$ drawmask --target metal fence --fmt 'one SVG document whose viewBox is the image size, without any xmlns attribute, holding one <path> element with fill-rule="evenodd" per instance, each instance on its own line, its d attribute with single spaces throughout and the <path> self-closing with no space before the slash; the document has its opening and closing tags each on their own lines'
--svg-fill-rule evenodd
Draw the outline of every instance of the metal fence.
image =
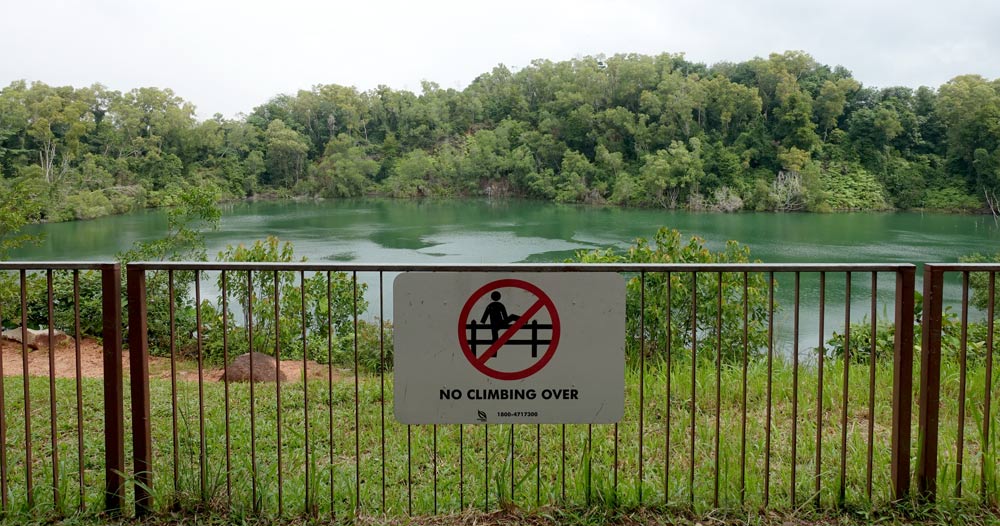
<svg viewBox="0 0 1000 526">
<path fill-rule="evenodd" d="M 0 319 L 15 325 L 0 340 L 0 503 L 3 514 L 40 508 L 66 513 L 75 508 L 83 512 L 89 507 L 111 511 L 120 510 L 124 493 L 125 456 L 121 330 L 121 273 L 118 263 L 64 263 L 52 262 L 20 263 L 0 262 L 3 296 L 0 306 Z M 86 396 L 81 371 L 81 281 L 98 284 L 97 303 L 89 313 L 101 318 L 96 323 L 102 328 L 103 396 Z M 69 347 L 74 359 L 70 381 L 56 381 L 55 321 L 57 308 L 69 317 L 67 329 L 76 336 Z M 44 345 L 47 362 L 35 367 L 47 381 L 31 377 L 35 358 L 29 348 L 29 312 L 45 320 Z M 71 293 L 60 304 L 54 291 L 55 282 L 68 284 Z M 90 450 L 84 446 L 88 436 L 104 438 L 91 442 Z M 98 495 L 88 495 L 88 488 L 101 487 Z M 9 370 L 13 364 L 20 368 L 20 376 Z M 103 416 L 102 422 L 93 420 L 94 415 Z"/>
<path fill-rule="evenodd" d="M 81 305 L 79 272 L 100 269 L 104 355 L 103 404 L 93 410 L 106 416 L 104 443 L 84 451 L 93 423 L 86 420 L 87 381 L 75 375 L 76 425 L 69 424 L 49 365 L 49 437 L 31 427 L 38 414 L 27 378 L 15 392 L 11 375 L 0 389 L 0 475 L 5 511 L 38 509 L 41 486 L 51 485 L 53 509 L 67 513 L 66 487 L 76 489 L 80 506 L 88 502 L 89 472 L 104 470 L 106 509 L 133 509 L 137 515 L 192 506 L 274 515 L 433 514 L 477 508 L 486 510 L 548 506 L 666 506 L 690 509 L 872 506 L 909 498 L 911 443 L 917 437 L 917 496 L 940 497 L 936 483 L 954 484 L 956 497 L 974 479 L 979 498 L 996 499 L 992 353 L 996 266 L 926 265 L 922 311 L 915 304 L 914 265 L 676 264 L 578 265 L 383 265 L 283 263 L 131 263 L 127 269 L 127 330 L 122 325 L 119 267 L 107 264 L 7 263 L 0 270 L 15 274 L 18 298 L 2 296 L 1 312 L 19 312 L 21 327 L 29 323 L 31 273 L 47 276 L 47 327 L 67 305 L 52 291 L 53 273 L 71 272 L 74 309 Z M 613 272 L 629 277 L 625 417 L 618 424 L 402 425 L 392 418 L 391 278 L 398 272 Z M 274 370 L 274 383 L 228 382 L 233 356 L 248 352 L 250 370 L 263 355 L 294 358 L 301 365 L 287 377 Z M 960 322 L 951 323 L 943 294 L 946 271 L 963 276 Z M 128 331 L 130 400 L 123 399 L 121 338 Z M 913 381 L 915 327 L 922 330 L 919 392 Z M 944 381 L 941 374 L 942 334 L 946 349 L 955 344 L 957 383 L 946 360 Z M 938 426 L 957 431 L 954 446 L 938 447 Z M 15 415 L 24 415 L 24 442 L 10 438 Z M 977 307 L 983 296 L 985 341 L 980 350 Z M 76 440 L 77 454 L 65 455 L 67 428 Z M 975 478 L 961 469 L 973 457 L 980 461 Z M 23 344 L 20 359 L 27 364 L 31 351 Z M 44 466 L 47 484 L 34 481 Z M 102 463 L 95 455 L 102 446 L 107 454 Z M 73 333 L 81 340 L 78 312 Z M 919 411 L 919 433 L 911 413 Z"/>
<path fill-rule="evenodd" d="M 919 410 L 921 440 L 918 458 L 916 479 L 919 493 L 929 499 L 937 498 L 939 483 L 957 498 L 962 498 L 968 486 L 982 499 L 995 503 L 1000 496 L 1000 465 L 997 446 L 997 419 L 991 402 L 997 395 L 997 383 L 993 369 L 996 330 L 996 274 L 1000 269 L 999 264 L 925 264 L 924 269 L 924 295 Z M 958 315 L 944 307 L 946 276 L 960 276 L 961 298 Z M 984 318 L 977 322 L 970 317 L 970 284 L 979 281 L 975 296 Z M 979 467 L 970 473 L 965 470 L 966 464 Z M 946 439 L 944 444 L 939 443 L 940 438 Z M 976 418 L 969 418 L 970 410 Z"/>
</svg>

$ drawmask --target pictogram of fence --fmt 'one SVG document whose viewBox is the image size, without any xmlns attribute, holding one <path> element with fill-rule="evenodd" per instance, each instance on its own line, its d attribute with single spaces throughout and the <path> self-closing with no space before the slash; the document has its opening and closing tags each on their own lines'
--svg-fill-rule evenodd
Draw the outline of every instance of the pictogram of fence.
<svg viewBox="0 0 1000 526">
<path fill-rule="evenodd" d="M 530 338 L 526 339 L 522 339 L 510 338 L 503 346 L 513 345 L 526 346 L 531 346 L 531 354 L 532 358 L 537 358 L 537 353 L 539 345 L 549 345 L 552 339 L 541 339 L 539 336 L 539 330 L 546 330 L 551 331 L 554 326 L 550 323 L 539 323 L 536 319 L 526 324 L 517 332 L 526 331 L 530 331 Z M 477 331 L 485 330 L 492 332 L 492 324 L 478 323 L 473 319 L 470 323 L 466 324 L 466 329 L 470 331 L 467 337 L 468 343 L 474 355 L 477 355 L 477 345 L 485 344 L 488 347 L 497 341 L 491 337 L 483 339 L 477 338 Z"/>
</svg>

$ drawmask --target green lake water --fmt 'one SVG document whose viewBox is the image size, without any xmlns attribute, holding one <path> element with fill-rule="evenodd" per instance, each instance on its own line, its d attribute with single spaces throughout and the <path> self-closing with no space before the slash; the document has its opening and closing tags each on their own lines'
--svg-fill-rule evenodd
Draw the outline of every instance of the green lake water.
<svg viewBox="0 0 1000 526">
<path fill-rule="evenodd" d="M 687 235 L 699 235 L 716 249 L 732 238 L 750 246 L 754 258 L 767 262 L 949 262 L 966 253 L 1000 249 L 1000 232 L 988 216 L 905 213 L 788 214 L 762 213 L 723 214 L 565 205 L 523 200 L 495 201 L 330 200 L 239 203 L 226 206 L 219 230 L 206 235 L 210 257 L 229 244 L 248 243 L 272 234 L 295 244 L 296 254 L 313 261 L 402 262 L 487 262 L 492 263 L 561 261 L 579 250 L 626 246 L 637 237 L 650 237 L 661 225 L 677 229 Z M 27 230 L 45 234 L 42 245 L 25 247 L 13 253 L 12 259 L 51 260 L 105 260 L 139 240 L 152 240 L 165 234 L 165 215 L 157 210 L 85 221 L 36 225 Z"/>
<path fill-rule="evenodd" d="M 361 199 L 353 200 L 251 202 L 226 205 L 219 230 L 206 235 L 210 260 L 228 244 L 248 243 L 271 234 L 294 243 L 296 256 L 316 262 L 411 263 L 490 263 L 563 261 L 579 250 L 627 247 L 637 237 L 650 237 L 663 225 L 704 238 L 710 248 L 719 249 L 732 238 L 750 246 L 753 258 L 766 262 L 952 262 L 964 254 L 1000 251 L 1000 231 L 990 217 L 923 213 L 875 213 L 799 214 L 753 213 L 725 214 L 568 205 L 522 200 L 409 200 Z M 163 211 L 146 211 L 94 220 L 30 226 L 29 231 L 46 235 L 41 245 L 24 247 L 12 254 L 11 260 L 107 260 L 136 241 L 161 238 L 167 226 Z M 817 342 L 818 285 L 814 275 L 802 277 L 803 342 Z M 827 301 L 828 332 L 842 328 L 844 316 L 843 276 L 830 276 Z M 870 275 L 856 275 L 852 289 L 852 319 L 860 319 L 869 313 Z M 790 305 L 791 277 L 783 276 L 779 282 L 779 304 Z M 377 277 L 361 276 L 370 286 L 367 296 L 373 312 L 377 312 Z M 879 296 L 889 298 L 893 291 L 892 275 L 879 275 Z M 778 331 L 788 334 L 792 312 L 790 308 L 781 308 L 778 318 Z M 391 277 L 386 278 L 387 315 L 391 310 Z M 948 303 L 955 303 L 958 292 L 953 284 L 948 289 Z M 892 307 L 879 301 L 879 316 L 891 314 Z"/>
</svg>

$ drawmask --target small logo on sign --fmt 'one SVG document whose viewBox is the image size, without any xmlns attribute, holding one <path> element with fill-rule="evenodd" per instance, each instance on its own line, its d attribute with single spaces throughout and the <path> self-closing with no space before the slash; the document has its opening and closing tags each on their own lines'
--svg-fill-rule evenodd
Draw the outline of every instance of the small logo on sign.
<svg viewBox="0 0 1000 526">
<path fill-rule="evenodd" d="M 487 414 L 481 410 L 477 410 L 477 421 L 482 422 L 486 422 L 487 420 Z"/>
</svg>

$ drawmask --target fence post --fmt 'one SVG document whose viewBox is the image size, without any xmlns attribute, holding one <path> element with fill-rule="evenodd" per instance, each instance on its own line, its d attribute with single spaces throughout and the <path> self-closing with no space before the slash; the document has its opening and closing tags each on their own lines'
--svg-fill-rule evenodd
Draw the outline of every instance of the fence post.
<svg viewBox="0 0 1000 526">
<path fill-rule="evenodd" d="M 906 498 L 910 489 L 910 453 L 912 413 L 913 361 L 913 339 L 915 292 L 915 267 L 911 266 L 897 271 L 896 280 L 895 332 L 894 343 L 892 410 L 891 455 L 891 475 L 893 500 L 898 501 Z"/>
<path fill-rule="evenodd" d="M 124 426 L 122 344 L 121 289 L 120 264 L 114 263 L 101 265 L 102 294 L 104 403 L 105 419 L 105 478 L 106 482 L 105 503 L 105 511 L 111 514 L 118 514 L 122 506 L 125 467 L 124 452 Z"/>
<path fill-rule="evenodd" d="M 135 507 L 137 516 L 148 515 L 151 511 L 150 493 L 152 489 L 152 452 L 150 428 L 150 395 L 149 391 L 146 284 L 145 270 L 134 265 L 127 265 L 127 292 L 129 328 L 128 334 L 130 366 L 131 407 L 133 442 L 135 489 Z"/>
<path fill-rule="evenodd" d="M 918 496 L 927 501 L 933 501 L 936 493 L 939 406 L 940 398 L 940 376 L 943 287 L 943 271 L 930 264 L 924 264 L 924 300 L 922 323 L 922 340 L 920 369 L 918 457 L 917 462 L 917 477 Z"/>
</svg>

